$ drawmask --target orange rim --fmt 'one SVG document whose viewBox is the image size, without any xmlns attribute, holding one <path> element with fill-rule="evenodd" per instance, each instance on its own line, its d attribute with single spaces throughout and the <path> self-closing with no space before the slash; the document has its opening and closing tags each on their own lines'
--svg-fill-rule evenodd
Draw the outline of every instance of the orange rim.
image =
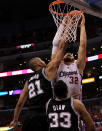
<svg viewBox="0 0 102 131">
<path fill-rule="evenodd" d="M 60 13 L 59 13 L 55 11 L 53 11 L 51 7 L 54 5 L 56 5 L 64 3 L 63 1 L 59 0 L 57 1 L 52 2 L 49 6 L 49 11 L 54 14 L 59 15 L 66 15 L 68 13 L 62 13 L 64 14 Z"/>
<path fill-rule="evenodd" d="M 52 2 L 49 6 L 49 11 L 54 14 L 59 15 L 64 15 L 62 16 L 68 15 L 72 15 L 73 17 L 74 14 L 79 15 L 80 13 L 84 13 L 83 9 L 82 11 L 81 9 L 79 13 L 79 11 L 75 11 L 68 13 L 59 13 L 53 10 L 52 9 L 51 7 L 55 5 L 61 4 L 64 3 L 63 1 L 60 0 Z"/>
</svg>

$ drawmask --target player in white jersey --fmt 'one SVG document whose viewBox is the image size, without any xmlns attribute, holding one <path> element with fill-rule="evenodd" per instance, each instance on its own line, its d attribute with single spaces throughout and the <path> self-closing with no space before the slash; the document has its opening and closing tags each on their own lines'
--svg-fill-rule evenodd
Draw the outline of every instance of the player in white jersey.
<svg viewBox="0 0 102 131">
<path fill-rule="evenodd" d="M 72 96 L 77 97 L 75 98 L 81 99 L 82 95 L 81 97 L 82 92 L 81 94 L 82 90 L 80 89 L 82 89 L 82 85 L 81 82 L 82 78 L 81 74 L 80 74 L 78 69 L 77 66 L 76 61 L 75 61 L 71 64 L 70 65 L 64 64 L 66 63 L 62 61 L 57 72 L 56 77 L 56 81 L 61 80 L 62 80 L 66 83 L 68 87 L 71 87 L 69 88 L 68 89 L 68 93 L 69 91 L 68 95 L 69 97 Z M 76 96 L 73 95 L 77 94 L 76 95 Z"/>
<path fill-rule="evenodd" d="M 68 95 L 69 97 L 72 96 L 75 98 L 80 99 L 82 98 L 82 87 L 81 82 L 86 62 L 86 36 L 85 23 L 85 19 L 83 13 L 82 16 L 81 22 L 79 28 L 80 26 L 80 43 L 78 53 L 78 59 L 75 61 L 72 53 L 66 53 L 58 69 L 55 80 L 54 81 L 62 80 L 67 84 L 69 91 Z M 57 32 L 54 38 L 53 42 L 52 55 L 52 60 L 55 56 L 57 51 L 58 42 L 60 39 L 57 34 L 59 33 Z M 58 28 L 61 28 L 65 25 L 62 25 Z"/>
</svg>

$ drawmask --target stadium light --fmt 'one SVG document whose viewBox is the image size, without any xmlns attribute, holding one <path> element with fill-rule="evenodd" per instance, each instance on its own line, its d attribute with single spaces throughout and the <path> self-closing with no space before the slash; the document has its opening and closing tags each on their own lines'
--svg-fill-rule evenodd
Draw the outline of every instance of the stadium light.
<svg viewBox="0 0 102 131">
<path fill-rule="evenodd" d="M 23 89 L 18 89 L 20 90 L 13 90 L 0 92 L 0 96 L 8 95 L 12 96 L 10 95 L 16 95 L 21 94 L 22 90 Z M 95 82 L 95 78 L 94 77 L 90 78 L 82 79 L 82 84 L 90 83 Z M 101 75 L 101 77 L 102 77 L 102 76 Z"/>
<path fill-rule="evenodd" d="M 32 73 L 34 72 L 30 69 L 22 69 L 24 70 L 20 70 L 14 71 L 4 72 L 0 73 L 0 77 L 4 77 L 13 76 L 25 74 Z"/>
<path fill-rule="evenodd" d="M 22 49 L 29 48 L 33 46 L 35 46 L 35 44 L 33 43 L 29 44 L 28 44 L 16 46 L 16 49 Z"/>
<path fill-rule="evenodd" d="M 99 79 L 102 79 L 102 76 L 99 76 Z"/>
<path fill-rule="evenodd" d="M 30 69 L 24 69 L 22 70 L 12 71 L 6 72 L 2 72 L 0 73 L 0 77 L 5 77 L 12 76 L 25 74 L 32 73 L 34 72 Z M 95 60 L 102 59 L 102 54 L 98 54 L 100 55 L 97 55 L 89 57 L 86 58 L 86 62 L 94 61 Z"/>
<path fill-rule="evenodd" d="M 82 84 L 90 83 L 95 82 L 95 78 L 93 77 L 91 78 L 83 79 L 82 82 Z"/>
<path fill-rule="evenodd" d="M 14 127 L 9 128 L 11 127 L 0 127 L 0 131 L 8 131 L 14 128 Z"/>
<path fill-rule="evenodd" d="M 8 91 L 2 91 L 1 93 L 0 91 L 0 96 L 3 96 L 8 95 Z"/>
<path fill-rule="evenodd" d="M 22 89 L 18 90 L 13 90 L 9 91 L 9 95 L 14 95 L 21 94 L 22 90 Z"/>
<path fill-rule="evenodd" d="M 86 58 L 86 62 L 94 61 L 95 60 L 102 59 L 102 54 L 97 54 L 99 55 L 91 56 Z"/>
</svg>

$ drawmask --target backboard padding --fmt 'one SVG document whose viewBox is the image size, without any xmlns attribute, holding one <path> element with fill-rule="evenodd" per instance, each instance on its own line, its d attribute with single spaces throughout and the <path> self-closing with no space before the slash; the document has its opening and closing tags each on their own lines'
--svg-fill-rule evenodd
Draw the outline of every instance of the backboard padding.
<svg viewBox="0 0 102 131">
<path fill-rule="evenodd" d="M 98 17 L 102 19 L 102 10 L 98 10 L 97 8 L 93 7 L 92 6 L 87 3 L 89 2 L 85 2 L 88 0 L 61 0 L 64 1 L 66 3 L 71 5 L 75 7 L 84 11 L 85 13 Z"/>
</svg>

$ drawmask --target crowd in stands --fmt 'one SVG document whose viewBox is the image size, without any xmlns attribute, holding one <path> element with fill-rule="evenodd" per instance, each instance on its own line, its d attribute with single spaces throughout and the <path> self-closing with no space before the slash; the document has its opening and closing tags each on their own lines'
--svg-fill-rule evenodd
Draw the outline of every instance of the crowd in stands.
<svg viewBox="0 0 102 131">
<path fill-rule="evenodd" d="M 102 131 L 102 99 L 97 101 L 95 101 L 97 100 L 91 101 L 87 104 L 85 104 L 85 105 L 93 120 L 95 122 L 96 128 L 97 131 Z"/>
</svg>

